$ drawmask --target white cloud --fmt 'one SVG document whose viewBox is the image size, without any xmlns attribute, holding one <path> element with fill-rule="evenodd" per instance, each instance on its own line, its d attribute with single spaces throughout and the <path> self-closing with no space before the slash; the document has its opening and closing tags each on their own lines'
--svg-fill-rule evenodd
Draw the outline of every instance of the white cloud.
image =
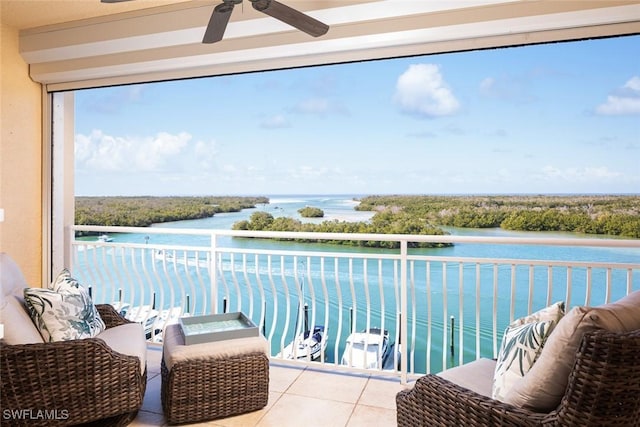
<svg viewBox="0 0 640 427">
<path fill-rule="evenodd" d="M 143 95 L 144 89 L 144 85 L 132 85 L 127 87 L 128 89 L 128 93 L 126 97 L 128 101 L 133 102 L 141 100 Z"/>
<path fill-rule="evenodd" d="M 433 117 L 450 115 L 458 111 L 460 106 L 458 101 L 442 77 L 439 66 L 432 64 L 412 64 L 398 79 L 396 85 L 396 91 L 394 97 L 395 102 L 399 105 L 404 112 L 415 114 L 428 117 Z"/>
<path fill-rule="evenodd" d="M 107 135 L 98 130 L 93 130 L 90 135 L 86 135 L 77 134 L 75 140 L 75 156 L 76 164 L 82 169 L 89 169 L 99 171 L 116 171 L 128 167 L 129 159 L 127 153 L 131 153 L 131 141 L 124 138 L 120 138 Z"/>
<path fill-rule="evenodd" d="M 424 139 L 431 138 L 436 138 L 437 136 L 438 135 L 434 132 L 430 131 L 419 131 L 415 132 L 411 132 L 407 134 L 408 137 Z"/>
<path fill-rule="evenodd" d="M 480 89 L 481 93 L 488 95 L 490 95 L 495 85 L 495 79 L 491 77 L 486 77 L 488 78 L 483 79 L 480 84 Z"/>
<path fill-rule="evenodd" d="M 278 114 L 279 115 L 272 116 L 265 119 L 260 123 L 261 128 L 273 129 L 290 127 L 290 123 L 284 115 Z"/>
<path fill-rule="evenodd" d="M 289 170 L 290 176 L 293 179 L 299 180 L 314 179 L 326 177 L 330 170 L 326 167 L 316 167 L 305 165 L 301 165 L 293 169 Z"/>
<path fill-rule="evenodd" d="M 196 161 L 200 167 L 204 170 L 210 170 L 214 169 L 216 159 L 218 155 L 218 151 L 216 145 L 214 141 L 206 142 L 202 141 L 198 141 L 195 145 L 194 150 Z"/>
<path fill-rule="evenodd" d="M 185 132 L 175 135 L 161 132 L 152 137 L 137 138 L 133 137 L 118 137 L 104 134 L 101 130 L 93 130 L 90 135 L 77 134 L 75 138 L 75 151 L 76 167 L 81 170 L 110 171 L 129 171 L 148 172 L 174 170 L 176 164 L 175 160 L 185 149 L 192 136 Z"/>
<path fill-rule="evenodd" d="M 598 106 L 596 109 L 596 113 L 603 115 L 633 115 L 640 114 L 640 76 L 634 76 L 613 94 L 608 96 L 606 101 Z"/>
<path fill-rule="evenodd" d="M 171 162 L 182 150 L 191 138 L 190 134 L 184 132 L 177 135 L 173 135 L 163 132 L 159 132 L 155 137 L 149 138 L 145 138 L 136 144 L 136 166 L 140 169 L 146 171 L 155 171 L 162 170 L 168 162 Z"/>
<path fill-rule="evenodd" d="M 518 76 L 504 75 L 498 78 L 492 77 L 487 77 L 482 80 L 479 85 L 479 93 L 483 96 L 513 103 L 519 104 L 532 102 L 536 98 L 529 92 L 531 85 L 531 78 Z"/>
<path fill-rule="evenodd" d="M 124 111 L 133 104 L 138 104 L 144 102 L 144 93 L 146 89 L 146 84 L 138 84 L 140 85 L 120 86 L 116 86 L 104 89 L 98 92 L 88 92 L 92 94 L 84 98 L 82 108 L 92 112 L 104 114 L 116 114 Z"/>
<path fill-rule="evenodd" d="M 348 115 L 349 111 L 345 106 L 323 97 L 311 97 L 303 100 L 293 107 L 292 111 L 298 113 L 325 116 L 331 114 L 337 114 Z"/>
<path fill-rule="evenodd" d="M 329 112 L 329 102 L 327 99 L 319 98 L 311 98 L 303 101 L 298 104 L 296 110 L 300 112 L 315 114 L 321 114 Z"/>
<path fill-rule="evenodd" d="M 592 181 L 596 182 L 604 180 L 610 180 L 619 178 L 623 176 L 621 173 L 609 170 L 608 168 L 603 166 L 599 167 L 569 168 L 561 169 L 550 165 L 542 168 L 537 177 L 543 180 L 561 180 L 567 182 L 587 182 Z"/>
<path fill-rule="evenodd" d="M 634 76 L 625 84 L 624 88 L 627 88 L 637 93 L 640 93 L 640 77 L 638 76 Z"/>
</svg>

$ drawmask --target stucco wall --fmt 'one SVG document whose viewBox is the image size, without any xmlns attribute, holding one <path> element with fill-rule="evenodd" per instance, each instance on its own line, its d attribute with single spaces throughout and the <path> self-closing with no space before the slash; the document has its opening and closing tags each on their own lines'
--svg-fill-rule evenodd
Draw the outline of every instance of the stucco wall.
<svg viewBox="0 0 640 427">
<path fill-rule="evenodd" d="M 41 86 L 29 79 L 28 66 L 19 55 L 18 31 L 0 23 L 0 106 L 0 208 L 4 209 L 4 221 L 0 223 L 0 251 L 8 253 L 20 266 L 28 282 L 34 286 L 39 286 L 41 282 L 42 260 L 42 125 Z"/>
</svg>

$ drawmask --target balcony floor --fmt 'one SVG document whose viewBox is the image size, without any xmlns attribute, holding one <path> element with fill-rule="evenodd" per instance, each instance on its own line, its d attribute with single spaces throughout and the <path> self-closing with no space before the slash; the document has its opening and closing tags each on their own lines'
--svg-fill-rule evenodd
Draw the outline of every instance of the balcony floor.
<svg viewBox="0 0 640 427">
<path fill-rule="evenodd" d="M 317 426 L 396 426 L 395 394 L 406 387 L 400 384 L 398 379 L 361 375 L 348 375 L 320 370 L 287 366 L 272 362 L 270 366 L 269 400 L 267 406 L 261 410 L 233 417 L 188 425 L 207 426 L 243 427 L 258 426 L 276 426 L 280 427 L 304 425 L 308 427 Z M 135 427 L 148 426 L 166 426 L 167 422 L 163 414 L 160 397 L 161 378 L 160 373 L 161 347 L 151 345 L 148 349 L 148 381 L 143 405 L 137 417 L 130 425 Z"/>
</svg>

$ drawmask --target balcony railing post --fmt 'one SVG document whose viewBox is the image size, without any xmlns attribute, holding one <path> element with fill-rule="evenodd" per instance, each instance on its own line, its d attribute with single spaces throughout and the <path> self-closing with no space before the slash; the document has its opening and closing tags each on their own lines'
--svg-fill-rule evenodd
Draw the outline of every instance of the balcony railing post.
<svg viewBox="0 0 640 427">
<path fill-rule="evenodd" d="M 214 314 L 218 314 L 217 295 L 218 286 L 217 281 L 217 235 L 214 231 L 211 234 L 210 263 L 210 301 L 211 307 L 210 311 Z"/>
<path fill-rule="evenodd" d="M 76 231 L 74 226 L 67 227 L 68 236 L 70 244 L 65 246 L 63 249 L 64 255 L 64 265 L 71 270 L 69 271 L 74 271 L 76 266 L 75 265 L 77 247 L 74 244 L 76 240 L 75 235 Z"/>
<path fill-rule="evenodd" d="M 400 364 L 401 384 L 407 384 L 408 368 L 408 351 L 406 343 L 408 343 L 407 337 L 408 305 L 408 294 L 407 277 L 408 267 L 407 263 L 408 251 L 408 242 L 405 240 L 401 240 L 400 253 L 400 274 L 401 298 L 400 311 L 404 314 L 400 318 L 400 343 L 404 344 L 406 348 L 400 348 L 401 351 L 400 356 Z"/>
</svg>

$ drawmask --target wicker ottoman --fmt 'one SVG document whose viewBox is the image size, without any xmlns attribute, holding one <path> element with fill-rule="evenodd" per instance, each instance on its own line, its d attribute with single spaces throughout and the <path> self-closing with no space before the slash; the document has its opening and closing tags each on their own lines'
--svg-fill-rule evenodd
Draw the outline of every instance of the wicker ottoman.
<svg viewBox="0 0 640 427">
<path fill-rule="evenodd" d="M 161 397 L 164 414 L 169 424 L 189 423 L 220 418 L 257 410 L 266 406 L 268 399 L 269 371 L 268 346 L 265 337 L 244 338 L 200 344 L 185 345 L 179 325 L 167 325 L 163 335 L 163 355 L 161 365 Z"/>
</svg>

